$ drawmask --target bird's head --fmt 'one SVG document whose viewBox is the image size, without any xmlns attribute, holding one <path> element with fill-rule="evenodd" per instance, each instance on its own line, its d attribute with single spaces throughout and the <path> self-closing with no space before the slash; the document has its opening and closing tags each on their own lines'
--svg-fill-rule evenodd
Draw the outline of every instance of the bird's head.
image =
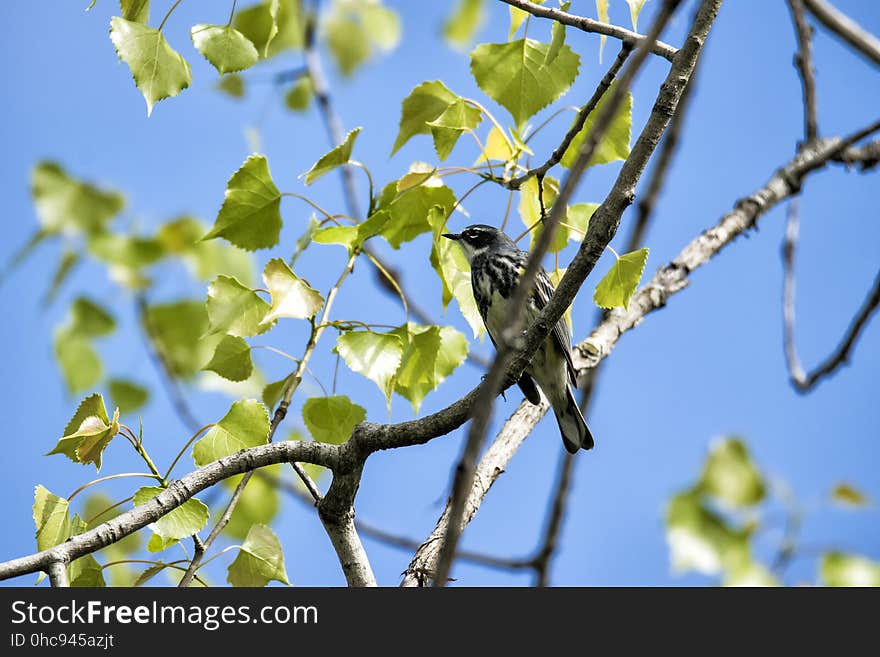
<svg viewBox="0 0 880 657">
<path fill-rule="evenodd" d="M 465 256 L 469 263 L 477 256 L 491 249 L 505 244 L 512 241 L 503 232 L 491 226 L 482 224 L 477 224 L 466 227 L 460 234 L 442 234 L 446 238 L 455 241 L 461 246 Z"/>
</svg>

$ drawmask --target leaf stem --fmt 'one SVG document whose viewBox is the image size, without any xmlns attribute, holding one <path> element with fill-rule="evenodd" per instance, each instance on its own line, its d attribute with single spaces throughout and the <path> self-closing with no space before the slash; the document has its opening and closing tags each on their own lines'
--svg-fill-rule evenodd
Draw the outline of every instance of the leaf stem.
<svg viewBox="0 0 880 657">
<path fill-rule="evenodd" d="M 67 498 L 69 503 L 75 496 L 84 490 L 96 484 L 106 481 L 114 479 L 130 477 L 141 477 L 161 479 L 154 474 L 148 473 L 122 473 L 118 474 L 110 475 L 95 479 L 81 486 L 72 492 Z"/>
<path fill-rule="evenodd" d="M 231 26 L 236 8 L 237 0 L 233 0 L 228 22 L 227 23 L 227 27 Z"/>
<path fill-rule="evenodd" d="M 181 4 L 182 0 L 177 0 L 171 7 L 165 15 L 160 24 L 158 28 L 159 33 L 160 31 L 161 33 L 166 22 L 177 7 Z"/>
<path fill-rule="evenodd" d="M 216 425 L 214 423 L 210 423 L 197 430 L 194 434 L 180 450 L 170 465 L 164 477 L 165 481 L 169 477 L 175 466 L 191 444 L 205 432 Z"/>
</svg>

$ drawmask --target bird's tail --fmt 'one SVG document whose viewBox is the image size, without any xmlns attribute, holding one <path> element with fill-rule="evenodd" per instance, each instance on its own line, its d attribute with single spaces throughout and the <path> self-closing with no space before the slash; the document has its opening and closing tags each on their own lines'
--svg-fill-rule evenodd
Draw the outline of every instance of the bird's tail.
<svg viewBox="0 0 880 657">
<path fill-rule="evenodd" d="M 558 423 L 564 444 L 568 452 L 574 454 L 580 449 L 590 450 L 594 445 L 594 440 L 574 397 L 570 387 L 566 385 L 566 394 L 564 399 L 552 405 Z"/>
</svg>

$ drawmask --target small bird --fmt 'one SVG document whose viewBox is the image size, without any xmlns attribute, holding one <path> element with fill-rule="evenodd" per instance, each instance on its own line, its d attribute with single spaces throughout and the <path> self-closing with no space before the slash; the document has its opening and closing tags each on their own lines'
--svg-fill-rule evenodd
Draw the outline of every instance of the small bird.
<svg viewBox="0 0 880 657">
<path fill-rule="evenodd" d="M 489 336 L 496 345 L 508 321 L 508 307 L 520 276 L 524 273 L 529 255 L 523 251 L 502 231 L 484 224 L 474 224 L 457 234 L 442 234 L 445 238 L 455 241 L 460 245 L 471 267 L 472 291 Z M 573 395 L 570 384 L 576 384 L 576 376 L 572 359 L 569 332 L 564 319 L 561 317 L 534 356 L 518 382 L 520 388 L 530 403 L 539 404 L 541 400 L 536 382 L 552 405 L 566 449 L 571 453 L 594 447 L 593 438 Z M 542 267 L 537 275 L 526 306 L 524 326 L 530 325 L 549 301 L 554 288 Z"/>
</svg>

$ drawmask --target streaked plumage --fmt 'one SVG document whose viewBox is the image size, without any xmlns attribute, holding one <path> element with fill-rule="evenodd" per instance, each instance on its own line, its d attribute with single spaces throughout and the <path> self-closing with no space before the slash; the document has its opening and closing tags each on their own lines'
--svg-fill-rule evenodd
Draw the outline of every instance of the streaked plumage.
<svg viewBox="0 0 880 657">
<path fill-rule="evenodd" d="M 529 254 L 519 249 L 513 241 L 502 232 L 490 226 L 479 224 L 467 227 L 459 234 L 447 234 L 443 236 L 459 242 L 471 266 L 472 289 L 478 308 L 493 344 L 507 323 L 507 309 L 519 277 L 524 272 Z M 533 404 L 541 403 L 536 383 L 547 397 L 553 408 L 566 449 L 572 453 L 593 447 L 593 439 L 574 398 L 570 385 L 576 384 L 569 333 L 564 319 L 560 319 L 532 359 L 518 383 L 526 398 Z M 549 301 L 554 288 L 545 271 L 541 268 L 529 297 L 524 325 L 530 325 Z"/>
</svg>

